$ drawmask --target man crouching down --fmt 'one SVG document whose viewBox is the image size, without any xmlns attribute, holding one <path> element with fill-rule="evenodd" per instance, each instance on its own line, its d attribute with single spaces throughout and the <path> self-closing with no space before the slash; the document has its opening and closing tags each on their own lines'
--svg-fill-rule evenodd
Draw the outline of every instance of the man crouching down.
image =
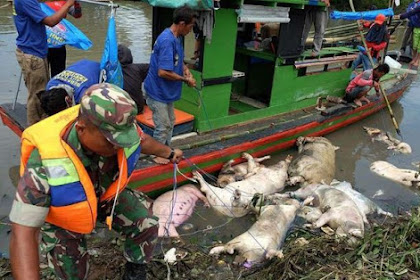
<svg viewBox="0 0 420 280">
<path fill-rule="evenodd" d="M 26 129 L 22 136 L 21 159 L 21 176 L 10 215 L 12 223 L 12 233 L 10 242 L 11 262 L 14 279 L 39 279 L 38 235 L 41 228 L 41 247 L 47 255 L 48 263 L 59 279 L 86 279 L 88 274 L 88 257 L 85 236 L 95 228 L 96 220 L 103 221 L 111 214 L 114 199 L 118 198 L 111 220 L 112 228 L 125 236 L 124 255 L 127 260 L 126 268 L 123 279 L 146 279 L 146 264 L 151 258 L 158 231 L 158 219 L 152 214 L 151 200 L 144 194 L 125 188 L 134 169 L 141 152 L 168 158 L 173 162 L 178 162 L 182 156 L 182 151 L 178 149 L 173 150 L 143 133 L 134 121 L 137 111 L 135 103 L 124 90 L 110 84 L 97 84 L 89 88 L 83 97 L 80 104 L 52 116 Z"/>
</svg>

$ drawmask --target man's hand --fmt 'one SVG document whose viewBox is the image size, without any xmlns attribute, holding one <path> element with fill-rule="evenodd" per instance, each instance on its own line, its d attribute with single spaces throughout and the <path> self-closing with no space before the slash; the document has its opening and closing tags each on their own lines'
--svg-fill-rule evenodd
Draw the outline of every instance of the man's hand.
<svg viewBox="0 0 420 280">
<path fill-rule="evenodd" d="M 174 163 L 179 163 L 182 159 L 183 155 L 183 151 L 179 149 L 175 148 L 177 149 L 172 150 L 174 151 L 174 156 L 169 160 Z"/>
<path fill-rule="evenodd" d="M 327 7 L 330 7 L 330 0 L 322 0 L 320 1 L 324 2 Z"/>
<path fill-rule="evenodd" d="M 188 78 L 186 76 L 186 81 L 185 81 L 189 87 L 196 87 L 196 81 L 192 76 Z"/>
<path fill-rule="evenodd" d="M 378 92 L 380 88 L 379 87 L 379 83 L 375 81 L 373 82 L 373 86 L 374 86 L 376 91 Z"/>
</svg>

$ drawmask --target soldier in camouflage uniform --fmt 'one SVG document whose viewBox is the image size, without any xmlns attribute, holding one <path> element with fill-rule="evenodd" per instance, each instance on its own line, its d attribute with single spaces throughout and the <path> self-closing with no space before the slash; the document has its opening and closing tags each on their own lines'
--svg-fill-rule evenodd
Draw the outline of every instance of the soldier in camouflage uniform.
<svg viewBox="0 0 420 280">
<path fill-rule="evenodd" d="M 39 264 L 37 244 L 39 230 L 41 226 L 41 249 L 46 253 L 49 265 L 59 279 L 86 279 L 88 274 L 88 256 L 84 234 L 70 231 L 45 221 L 51 205 L 51 187 L 48 181 L 47 167 L 43 166 L 39 150 L 35 148 L 31 153 L 23 174 L 19 182 L 15 199 L 10 214 L 12 225 L 12 234 L 10 243 L 12 268 L 15 279 L 39 279 Z M 134 123 L 137 112 L 136 105 L 126 92 L 115 86 L 107 84 L 98 84 L 88 89 L 81 102 L 78 118 L 67 129 L 62 138 L 73 150 L 84 166 L 94 187 L 98 199 L 118 176 L 119 172 L 116 151 L 119 147 L 127 147 L 140 141 L 142 153 L 166 157 L 177 163 L 182 157 L 182 151 L 165 146 L 144 133 L 139 134 L 137 127 Z M 124 255 L 127 260 L 126 271 L 123 279 L 146 279 L 145 264 L 151 259 L 158 229 L 158 221 L 152 212 L 151 200 L 143 194 L 125 188 L 118 197 L 113 218 L 112 228 L 125 236 Z M 114 199 L 98 203 L 98 220 L 103 221 L 110 213 Z"/>
</svg>

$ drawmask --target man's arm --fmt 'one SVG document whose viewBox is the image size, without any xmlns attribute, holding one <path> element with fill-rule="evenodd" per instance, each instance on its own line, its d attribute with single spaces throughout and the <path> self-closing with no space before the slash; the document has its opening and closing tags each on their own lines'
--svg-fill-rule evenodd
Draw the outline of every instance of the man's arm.
<svg viewBox="0 0 420 280">
<path fill-rule="evenodd" d="M 39 228 L 35 227 L 30 227 L 12 223 L 12 228 L 10 242 L 10 257 L 12 269 L 13 277 L 17 280 L 35 279 L 40 279 L 39 272 L 39 257 L 38 248 Z"/>
<path fill-rule="evenodd" d="M 67 0 L 66 2 L 57 12 L 50 16 L 45 17 L 42 21 L 42 23 L 48 26 L 52 27 L 59 23 L 66 15 L 70 7 L 74 5 L 75 0 Z"/>
<path fill-rule="evenodd" d="M 195 87 L 196 85 L 196 81 L 195 81 L 190 72 L 190 76 L 186 77 L 187 76 L 181 76 L 176 73 L 175 72 L 162 69 L 159 69 L 158 72 L 158 76 L 164 79 L 170 80 L 173 81 L 181 81 L 187 83 L 187 85 L 191 87 Z"/>
<path fill-rule="evenodd" d="M 38 150 L 34 149 L 28 160 L 24 173 L 20 179 L 17 188 L 16 194 L 9 217 L 12 224 L 12 232 L 10 242 L 10 253 L 12 268 L 14 279 L 39 279 L 39 262 L 38 247 L 39 229 L 43 224 L 48 213 L 50 204 L 50 192 L 49 185 L 46 179 L 46 173 L 41 160 Z"/>
<path fill-rule="evenodd" d="M 163 144 L 159 142 L 152 137 L 145 133 L 143 133 L 141 141 L 141 152 L 148 155 L 155 155 L 159 157 L 165 158 L 169 158 L 171 154 L 172 150 L 170 147 Z M 173 162 L 178 162 L 182 159 L 183 153 L 182 151 L 178 149 L 174 149 L 174 154 L 172 158 L 169 159 Z"/>
</svg>

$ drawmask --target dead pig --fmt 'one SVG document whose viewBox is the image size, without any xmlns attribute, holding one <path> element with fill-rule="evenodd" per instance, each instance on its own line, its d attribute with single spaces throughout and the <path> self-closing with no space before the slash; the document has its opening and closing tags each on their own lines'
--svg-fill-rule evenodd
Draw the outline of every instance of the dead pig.
<svg viewBox="0 0 420 280">
<path fill-rule="evenodd" d="M 364 224 L 363 217 L 357 206 L 349 196 L 343 192 L 328 185 L 312 184 L 294 191 L 284 194 L 274 194 L 283 197 L 287 195 L 293 198 L 297 198 L 305 201 L 304 204 L 312 203 L 313 206 L 321 210 L 322 214 L 316 221 L 312 223 L 314 228 L 319 228 L 325 225 L 328 225 L 335 230 L 337 235 L 342 236 L 346 236 L 363 237 L 364 231 Z"/>
<path fill-rule="evenodd" d="M 377 141 L 383 142 L 388 145 L 388 149 L 390 150 L 394 150 L 401 153 L 406 154 L 408 154 L 412 152 L 411 146 L 410 145 L 395 138 L 391 136 L 389 132 L 384 132 L 381 130 L 376 128 L 368 127 L 364 126 L 363 129 L 368 133 L 371 138 L 372 142 Z"/>
<path fill-rule="evenodd" d="M 195 178 L 199 180 L 201 187 L 201 191 L 205 193 L 210 204 L 213 207 L 222 214 L 232 217 L 240 217 L 246 215 L 249 211 L 248 206 L 254 195 L 258 193 L 266 195 L 278 192 L 284 189 L 287 178 L 287 170 L 291 160 L 291 156 L 288 156 L 285 160 L 269 167 L 259 167 L 257 173 L 241 181 L 228 184 L 225 188 L 219 188 L 212 185 L 205 181 L 203 177 L 197 172 L 193 172 Z M 249 170 L 249 172 L 253 172 L 255 170 Z"/>
<path fill-rule="evenodd" d="M 280 250 L 287 233 L 296 216 L 296 212 L 299 208 L 300 204 L 297 200 L 291 199 L 287 199 L 284 204 L 262 206 L 260 215 L 257 221 L 249 230 L 230 241 L 226 245 L 213 248 L 210 252 L 210 255 L 217 255 L 225 252 L 231 254 L 233 254 L 236 250 L 246 261 L 246 265 L 251 265 L 262 261 L 266 258 L 269 259 L 275 256 L 279 257 L 283 257 L 282 251 Z"/>
<path fill-rule="evenodd" d="M 331 186 L 347 194 L 353 201 L 357 206 L 359 210 L 363 217 L 365 223 L 368 223 L 367 215 L 375 213 L 380 215 L 393 216 L 391 213 L 385 211 L 381 208 L 375 203 L 365 196 L 359 192 L 353 189 L 350 183 L 344 181 L 342 182 L 334 180 L 332 181 Z"/>
<path fill-rule="evenodd" d="M 420 187 L 420 175 L 418 171 L 407 169 L 401 169 L 385 161 L 375 161 L 370 165 L 370 170 L 378 175 L 396 182 L 409 187 Z"/>
<path fill-rule="evenodd" d="M 298 147 L 298 155 L 291 163 L 288 170 L 289 178 L 289 183 L 292 185 L 299 183 L 303 186 L 310 184 L 319 183 L 329 184 L 334 177 L 335 171 L 335 150 L 339 148 L 333 145 L 332 145 L 330 141 L 323 137 L 298 137 L 296 143 Z"/>
<path fill-rule="evenodd" d="M 247 159 L 247 162 L 242 163 L 232 166 L 235 160 L 231 160 L 224 164 L 218 176 L 217 182 L 218 186 L 223 188 L 230 183 L 237 182 L 235 181 L 240 181 L 256 173 L 258 167 L 264 167 L 260 163 L 265 160 L 270 159 L 270 156 L 266 156 L 259 158 L 253 158 L 249 153 L 243 153 L 242 156 L 243 158 Z"/>
<path fill-rule="evenodd" d="M 165 236 L 174 237 L 180 237 L 176 229 L 176 228 L 187 220 L 191 215 L 198 199 L 202 200 L 206 206 L 209 206 L 207 199 L 193 184 L 188 184 L 178 188 L 174 191 L 168 191 L 158 197 L 153 204 L 153 214 L 159 218 L 159 225 L 158 236 L 161 237 Z"/>
</svg>

